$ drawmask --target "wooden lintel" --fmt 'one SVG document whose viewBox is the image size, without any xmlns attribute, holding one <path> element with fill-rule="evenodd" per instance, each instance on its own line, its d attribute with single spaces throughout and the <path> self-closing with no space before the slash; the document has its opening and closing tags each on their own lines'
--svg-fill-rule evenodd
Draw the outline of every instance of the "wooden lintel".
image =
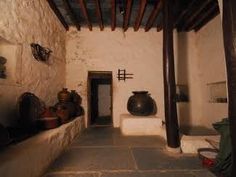
<svg viewBox="0 0 236 177">
<path fill-rule="evenodd" d="M 116 27 L 116 0 L 111 0 L 111 30 L 114 31 Z"/>
<path fill-rule="evenodd" d="M 165 0 L 164 4 L 163 13 L 163 72 L 164 92 L 165 114 L 166 133 L 167 137 L 167 143 L 168 147 L 173 148 L 180 148 L 179 130 L 178 120 L 177 116 L 176 95 L 175 71 L 174 61 L 173 36 L 174 21 L 173 20 L 173 13 L 174 1 L 172 0 Z"/>
<path fill-rule="evenodd" d="M 198 19 L 199 20 L 188 29 L 189 30 L 190 30 L 194 29 L 196 33 L 198 31 L 210 21 L 215 17 L 220 14 L 219 8 L 218 5 L 216 6 L 214 6 L 210 9 Z"/>
<path fill-rule="evenodd" d="M 138 15 L 137 16 L 134 27 L 134 31 L 138 31 L 139 27 L 140 27 L 141 21 L 142 21 L 146 6 L 147 2 L 147 0 L 140 0 L 139 3 L 140 1 Z"/>
<path fill-rule="evenodd" d="M 63 0 L 63 4 L 64 4 L 66 10 L 70 16 L 71 19 L 75 25 L 78 31 L 79 29 L 80 31 L 80 26 L 79 21 L 77 17 L 70 4 L 68 0 Z"/>
<path fill-rule="evenodd" d="M 48 3 L 50 7 L 53 11 L 59 20 L 66 30 L 69 30 L 69 27 L 61 13 L 57 7 L 54 1 L 52 0 L 47 0 Z"/>
<path fill-rule="evenodd" d="M 84 1 L 85 0 L 78 0 L 83 14 L 87 22 L 88 27 L 91 32 L 92 30 L 92 25 L 89 18 L 86 5 Z"/>
<path fill-rule="evenodd" d="M 204 9 L 205 9 L 214 1 L 216 0 L 204 0 L 199 6 L 195 6 L 195 9 L 192 9 L 193 10 L 191 11 L 190 11 L 191 9 L 190 8 L 188 12 L 189 16 L 185 19 L 184 23 L 181 28 L 183 30 L 185 30 L 193 21 L 197 16 L 202 13 Z"/>
<path fill-rule="evenodd" d="M 151 13 L 151 14 L 148 19 L 147 23 L 145 27 L 145 30 L 146 32 L 150 30 L 153 25 L 154 22 L 157 17 L 157 16 L 160 12 L 162 8 L 163 3 L 162 0 L 157 0 L 157 1 Z"/>
<path fill-rule="evenodd" d="M 98 18 L 99 22 L 100 30 L 102 31 L 104 29 L 103 20 L 101 9 L 100 0 L 95 0 L 96 8 L 96 14 Z"/>
<path fill-rule="evenodd" d="M 131 13 L 132 5 L 133 0 L 127 0 L 126 3 L 125 14 L 123 24 L 123 30 L 126 31 L 128 29 L 130 17 Z"/>
</svg>

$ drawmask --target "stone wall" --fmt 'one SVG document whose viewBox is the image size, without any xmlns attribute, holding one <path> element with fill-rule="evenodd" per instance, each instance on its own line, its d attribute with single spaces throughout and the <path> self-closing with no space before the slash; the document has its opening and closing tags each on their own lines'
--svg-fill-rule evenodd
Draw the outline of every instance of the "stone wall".
<svg viewBox="0 0 236 177">
<path fill-rule="evenodd" d="M 157 32 L 155 28 L 146 33 L 142 29 L 135 33 L 131 27 L 125 34 L 121 29 L 117 29 L 111 32 L 110 28 L 106 28 L 102 33 L 98 28 L 94 28 L 91 32 L 84 28 L 80 33 L 73 29 L 68 32 L 66 45 L 67 49 L 66 84 L 69 89 L 76 89 L 81 95 L 83 99 L 82 103 L 87 114 L 87 77 L 88 71 L 113 71 L 113 122 L 115 127 L 120 126 L 120 114 L 127 113 L 126 107 L 129 96 L 131 96 L 133 90 L 148 90 L 156 102 L 158 109 L 158 116 L 164 120 L 163 86 L 162 54 L 162 32 Z M 134 73 L 134 78 L 126 81 L 118 81 L 117 76 L 118 69 L 126 69 L 127 73 Z"/>
<path fill-rule="evenodd" d="M 65 30 L 56 17 L 45 0 L 1 0 L 0 5 L 1 9 L 0 14 L 0 55 L 13 52 L 12 48 L 16 48 L 14 57 L 9 57 L 9 61 L 13 67 L 7 71 L 8 75 L 7 79 L 0 79 L 0 100 L 1 110 L 7 110 L 13 108 L 19 95 L 26 91 L 35 93 L 39 97 L 48 104 L 53 104 L 56 100 L 56 93 L 65 85 Z M 31 52 L 30 43 L 37 43 L 45 47 L 50 48 L 53 52 L 50 58 L 50 64 L 48 65 L 44 63 L 36 61 L 33 57 Z M 2 112 L 1 114 L 0 123 L 7 124 L 11 124 L 11 120 L 8 117 L 7 121 Z"/>
</svg>

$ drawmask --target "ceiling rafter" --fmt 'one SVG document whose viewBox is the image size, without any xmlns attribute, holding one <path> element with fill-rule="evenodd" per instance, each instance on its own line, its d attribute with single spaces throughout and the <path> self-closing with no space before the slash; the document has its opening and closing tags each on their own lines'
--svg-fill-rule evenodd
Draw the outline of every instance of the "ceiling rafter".
<svg viewBox="0 0 236 177">
<path fill-rule="evenodd" d="M 185 19 L 184 23 L 183 24 L 180 28 L 181 30 L 185 30 L 196 17 L 200 14 L 201 14 L 202 11 L 214 1 L 217 1 L 215 0 L 204 0 L 199 6 L 195 6 L 195 8 L 190 11 L 190 8 L 188 11 L 188 15 Z"/>
<path fill-rule="evenodd" d="M 48 3 L 50 7 L 53 11 L 59 20 L 66 30 L 69 30 L 69 27 L 65 20 L 63 16 L 57 7 L 54 1 L 52 0 L 47 0 Z"/>
<path fill-rule="evenodd" d="M 200 3 L 200 0 L 194 0 L 188 4 L 187 7 L 187 8 L 182 9 L 177 18 L 176 19 L 175 24 L 174 22 L 174 26 L 177 26 L 184 18 L 189 10 L 192 9 L 197 6 L 198 3 Z"/>
<path fill-rule="evenodd" d="M 96 8 L 96 14 L 98 18 L 99 22 L 100 29 L 102 32 L 104 28 L 103 21 L 102 13 L 101 8 L 100 0 L 95 0 Z"/>
<path fill-rule="evenodd" d="M 111 30 L 114 31 L 116 27 L 116 0 L 111 0 Z"/>
<path fill-rule="evenodd" d="M 147 0 L 140 0 L 139 3 L 139 9 L 138 14 L 136 18 L 136 20 L 134 26 L 134 31 L 138 31 L 139 28 L 142 21 L 145 10 L 147 4 Z"/>
<path fill-rule="evenodd" d="M 70 16 L 71 19 L 75 25 L 78 31 L 79 30 L 80 32 L 80 26 L 79 21 L 77 17 L 70 4 L 68 0 L 63 0 L 63 5 L 64 5 L 66 10 Z"/>
<path fill-rule="evenodd" d="M 145 29 L 146 32 L 150 30 L 152 27 L 154 23 L 154 22 L 161 10 L 163 5 L 163 1 L 162 3 L 163 0 L 157 0 L 157 1 L 150 15 L 146 24 Z"/>
<path fill-rule="evenodd" d="M 132 5 L 133 0 L 127 0 L 126 3 L 125 12 L 123 24 L 123 30 L 126 31 L 127 31 L 129 24 L 130 17 L 131 13 Z"/>
<path fill-rule="evenodd" d="M 197 32 L 198 31 L 210 21 L 215 17 L 220 14 L 220 10 L 219 9 L 218 4 L 213 5 L 205 14 L 203 14 L 199 20 L 191 27 L 190 28 L 190 29 L 194 29 Z"/>
<path fill-rule="evenodd" d="M 86 20 L 89 30 L 92 31 L 92 25 L 89 18 L 87 8 L 85 3 L 84 0 L 78 0 L 83 14 Z"/>
</svg>

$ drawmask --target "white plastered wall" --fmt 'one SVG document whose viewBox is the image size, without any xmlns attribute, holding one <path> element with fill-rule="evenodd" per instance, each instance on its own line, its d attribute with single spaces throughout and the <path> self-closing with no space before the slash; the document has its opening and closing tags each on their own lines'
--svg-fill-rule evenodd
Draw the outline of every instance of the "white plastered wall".
<svg viewBox="0 0 236 177">
<path fill-rule="evenodd" d="M 74 29 L 70 29 L 67 35 L 66 45 L 67 49 L 66 84 L 69 89 L 76 89 L 81 95 L 83 99 L 82 105 L 83 105 L 87 115 L 87 75 L 88 71 L 113 71 L 113 118 L 114 126 L 117 127 L 120 125 L 120 114 L 127 113 L 126 107 L 129 96 L 131 96 L 133 90 L 148 90 L 156 102 L 158 109 L 158 116 L 164 119 L 163 86 L 162 54 L 162 32 L 156 32 L 155 28 L 146 33 L 141 28 L 138 32 L 134 32 L 131 28 L 125 33 L 120 29 L 117 28 L 115 31 L 111 31 L 110 28 L 106 28 L 102 33 L 99 28 L 94 28 L 92 32 L 82 28 L 82 31 L 78 32 Z M 117 78 L 117 73 L 118 69 L 126 69 L 127 73 L 131 73 L 134 74 L 134 79 L 119 82 Z"/>
<path fill-rule="evenodd" d="M 49 105 L 56 103 L 56 93 L 65 85 L 65 34 L 67 33 L 45 0 L 1 0 L 0 3 L 1 10 L 0 11 L 0 42 L 2 45 L 0 48 L 0 55 L 6 55 L 6 58 L 11 57 L 7 63 L 11 65 L 8 71 L 10 75 L 6 80 L 0 79 L 0 104 L 1 108 L 0 112 L 13 108 L 14 108 L 18 97 L 24 92 L 31 92 L 35 94 Z M 37 61 L 33 58 L 30 46 L 30 43 L 36 43 L 49 48 L 53 51 L 51 58 L 50 56 L 51 64 L 49 65 Z M 11 120 L 5 117 L 3 113 L 0 113 L 0 123 L 6 124 L 11 124 Z M 8 55 L 10 50 L 10 52 L 14 53 L 13 55 Z M 16 48 L 16 52 L 12 48 Z"/>
</svg>

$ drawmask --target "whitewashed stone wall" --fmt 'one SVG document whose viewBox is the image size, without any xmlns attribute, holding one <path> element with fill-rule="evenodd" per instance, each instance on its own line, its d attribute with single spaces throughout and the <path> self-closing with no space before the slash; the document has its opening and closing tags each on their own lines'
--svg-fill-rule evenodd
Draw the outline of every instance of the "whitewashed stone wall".
<svg viewBox="0 0 236 177">
<path fill-rule="evenodd" d="M 68 32 L 66 45 L 67 49 L 66 84 L 69 89 L 76 89 L 81 95 L 83 99 L 83 105 L 87 114 L 87 75 L 88 71 L 113 71 L 113 118 L 114 126 L 117 127 L 120 125 L 120 114 L 127 113 L 127 109 L 126 107 L 128 98 L 132 95 L 132 91 L 137 90 L 148 90 L 156 102 L 158 109 L 158 116 L 164 120 L 163 85 L 162 52 L 162 32 L 157 32 L 154 28 L 147 33 L 142 30 L 135 32 L 130 28 L 127 32 L 123 33 L 119 28 L 112 32 L 109 27 L 102 32 L 95 27 L 92 32 L 85 29 L 80 32 L 75 31 L 75 29 L 72 29 Z M 124 82 L 117 79 L 117 73 L 118 69 L 126 69 L 127 73 L 134 73 L 134 79 L 131 79 Z"/>
<path fill-rule="evenodd" d="M 48 104 L 53 104 L 56 100 L 56 93 L 64 86 L 65 80 L 65 30 L 56 17 L 45 0 L 0 0 L 0 37 L 5 40 L 9 44 L 18 48 L 18 53 L 14 60 L 16 66 L 15 73 L 10 73 L 17 79 L 11 79 L 11 81 L 0 79 L 0 100 L 1 110 L 9 109 L 15 104 L 17 99 L 20 94 L 27 91 L 35 93 L 38 96 Z M 33 42 L 49 48 L 53 51 L 50 65 L 38 62 L 34 59 L 31 52 L 30 43 L 34 43 Z M 12 120 L 5 120 L 3 115 L 0 119 L 0 123 L 8 124 Z"/>
</svg>

